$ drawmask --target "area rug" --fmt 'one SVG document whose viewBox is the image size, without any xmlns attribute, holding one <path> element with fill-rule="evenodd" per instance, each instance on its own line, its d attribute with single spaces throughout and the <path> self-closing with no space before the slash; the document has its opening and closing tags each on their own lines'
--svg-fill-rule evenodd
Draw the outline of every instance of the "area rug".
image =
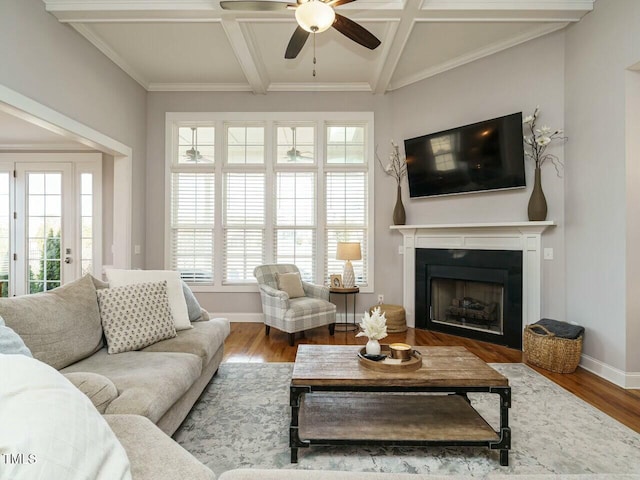
<svg viewBox="0 0 640 480">
<path fill-rule="evenodd" d="M 227 363 L 222 366 L 174 437 L 185 448 L 217 474 L 236 468 L 282 468 L 460 475 L 482 478 L 488 474 L 628 474 L 640 472 L 640 435 L 555 384 L 523 364 L 490 364 L 509 379 L 512 390 L 512 407 L 510 411 L 510 425 L 512 429 L 512 449 L 509 456 L 510 466 L 499 466 L 498 452 L 483 448 L 459 447 L 403 448 L 368 447 L 314 447 L 299 450 L 299 464 L 291 464 L 288 437 L 290 414 L 288 390 L 293 363 L 248 364 Z M 489 394 L 469 394 L 472 404 L 495 429 L 499 423 L 498 396 Z"/>
</svg>

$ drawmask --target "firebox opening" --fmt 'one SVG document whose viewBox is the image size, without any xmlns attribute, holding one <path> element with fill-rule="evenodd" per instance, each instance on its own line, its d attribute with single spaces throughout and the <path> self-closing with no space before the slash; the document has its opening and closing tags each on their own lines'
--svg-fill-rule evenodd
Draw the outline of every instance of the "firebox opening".
<svg viewBox="0 0 640 480">
<path fill-rule="evenodd" d="M 497 283 L 471 281 L 443 278 L 431 278 L 431 295 L 430 318 L 432 322 L 442 324 L 459 326 L 464 328 L 501 335 L 503 334 L 503 317 L 504 285 Z"/>
</svg>

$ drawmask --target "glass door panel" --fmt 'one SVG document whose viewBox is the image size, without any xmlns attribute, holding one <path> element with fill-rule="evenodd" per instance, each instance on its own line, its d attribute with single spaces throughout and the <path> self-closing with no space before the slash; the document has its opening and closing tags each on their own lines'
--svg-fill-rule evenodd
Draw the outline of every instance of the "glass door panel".
<svg viewBox="0 0 640 480">
<path fill-rule="evenodd" d="M 73 228 L 75 224 L 73 202 L 73 177 L 71 164 L 55 164 L 18 164 L 16 181 L 17 219 L 17 236 L 16 240 L 17 252 L 24 252 L 21 259 L 18 253 L 16 268 L 16 294 L 41 292 L 51 290 L 76 278 L 73 263 L 75 250 Z"/>
</svg>

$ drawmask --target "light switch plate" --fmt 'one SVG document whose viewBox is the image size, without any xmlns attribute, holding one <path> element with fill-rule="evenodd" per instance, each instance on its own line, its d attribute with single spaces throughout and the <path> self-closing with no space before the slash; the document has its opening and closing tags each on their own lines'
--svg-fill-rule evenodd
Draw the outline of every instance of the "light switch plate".
<svg viewBox="0 0 640 480">
<path fill-rule="evenodd" d="M 554 255 L 553 248 L 544 248 L 543 253 L 545 261 L 546 260 L 552 260 L 554 259 Z"/>
</svg>

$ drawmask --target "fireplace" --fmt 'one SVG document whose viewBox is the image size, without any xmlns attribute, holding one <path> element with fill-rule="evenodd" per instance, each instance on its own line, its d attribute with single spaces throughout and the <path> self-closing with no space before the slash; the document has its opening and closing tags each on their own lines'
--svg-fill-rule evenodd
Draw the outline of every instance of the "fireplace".
<svg viewBox="0 0 640 480">
<path fill-rule="evenodd" d="M 415 253 L 415 327 L 457 335 L 520 349 L 522 344 L 523 279 L 522 272 L 523 259 L 521 251 L 505 250 L 480 250 L 416 248 Z"/>
</svg>

